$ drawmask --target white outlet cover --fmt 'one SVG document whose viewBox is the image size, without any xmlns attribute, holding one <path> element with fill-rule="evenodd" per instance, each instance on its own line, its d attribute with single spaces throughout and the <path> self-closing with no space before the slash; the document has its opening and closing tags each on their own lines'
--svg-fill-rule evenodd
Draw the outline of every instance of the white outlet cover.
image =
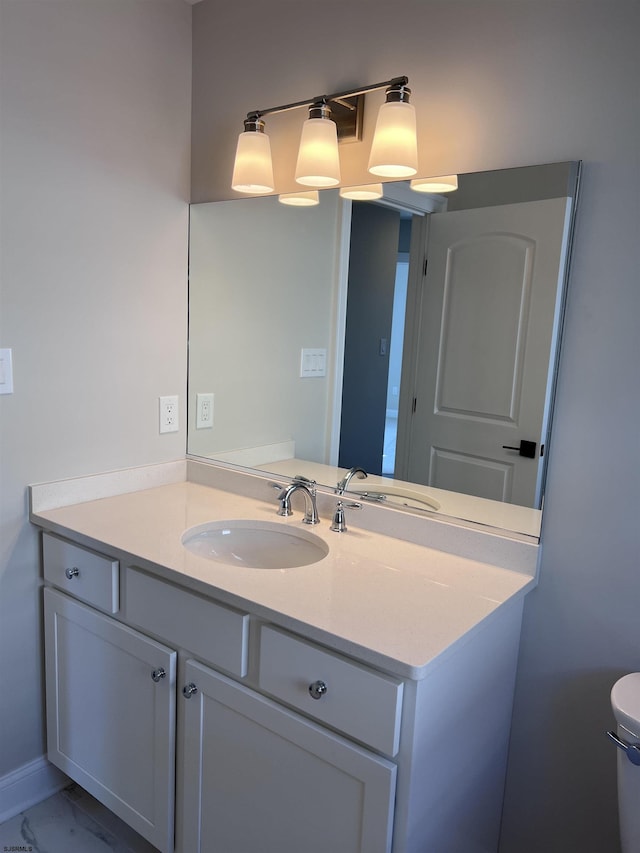
<svg viewBox="0 0 640 853">
<path fill-rule="evenodd" d="M 179 431 L 179 399 L 177 395 L 165 396 L 159 398 L 159 431 L 161 434 Z"/>
<path fill-rule="evenodd" d="M 213 429 L 214 400 L 214 393 L 196 393 L 196 429 Z"/>
</svg>

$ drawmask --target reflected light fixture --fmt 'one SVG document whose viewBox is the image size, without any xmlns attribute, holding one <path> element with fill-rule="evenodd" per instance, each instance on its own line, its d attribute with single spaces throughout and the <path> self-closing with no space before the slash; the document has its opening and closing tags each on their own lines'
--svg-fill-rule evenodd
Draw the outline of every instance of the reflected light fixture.
<svg viewBox="0 0 640 853">
<path fill-rule="evenodd" d="M 282 194 L 281 193 L 278 197 L 279 202 L 287 205 L 304 207 L 309 206 L 313 206 L 319 204 L 319 194 L 317 190 L 312 190 L 310 191 L 304 191 Z"/>
<path fill-rule="evenodd" d="M 428 178 L 415 179 L 410 182 L 411 189 L 415 191 L 429 193 L 447 193 L 458 189 L 458 175 L 447 175 Z"/>
<path fill-rule="evenodd" d="M 407 77 L 398 77 L 384 82 L 360 88 L 248 113 L 244 125 L 244 131 L 239 135 L 232 184 L 234 190 L 245 193 L 260 194 L 273 192 L 274 186 L 269 138 L 265 132 L 264 116 L 304 107 L 308 107 L 309 115 L 303 125 L 295 172 L 295 181 L 304 186 L 323 188 L 337 186 L 340 182 L 340 168 L 338 150 L 338 139 L 361 139 L 363 98 L 367 93 L 386 88 L 386 101 L 380 108 L 372 145 L 368 168 L 371 173 L 381 177 L 406 178 L 417 173 L 417 143 L 415 109 L 409 102 L 410 91 Z"/>
<path fill-rule="evenodd" d="M 383 188 L 381 183 L 355 186 L 345 187 L 340 189 L 339 193 L 341 197 L 353 200 L 374 200 L 383 197 Z"/>
</svg>

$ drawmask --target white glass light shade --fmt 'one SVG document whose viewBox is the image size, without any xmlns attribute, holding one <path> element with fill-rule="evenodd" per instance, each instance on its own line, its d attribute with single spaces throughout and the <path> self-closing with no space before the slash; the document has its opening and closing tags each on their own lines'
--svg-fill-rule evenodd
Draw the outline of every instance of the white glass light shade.
<svg viewBox="0 0 640 853">
<path fill-rule="evenodd" d="M 281 203 L 293 206 L 313 206 L 319 204 L 319 194 L 317 190 L 312 190 L 310 191 L 306 191 L 282 194 L 278 195 L 278 199 Z"/>
<path fill-rule="evenodd" d="M 416 174 L 418 165 L 416 119 L 414 106 L 407 102 L 397 101 L 382 104 L 379 111 L 369 160 L 368 171 L 373 174 L 386 177 L 405 178 Z"/>
<path fill-rule="evenodd" d="M 245 131 L 239 134 L 232 180 L 232 189 L 239 192 L 253 194 L 263 194 L 273 192 L 274 184 L 269 136 L 265 132 L 251 131 Z"/>
<path fill-rule="evenodd" d="M 383 197 L 383 190 L 381 182 L 376 184 L 372 184 L 356 186 L 346 187 L 341 188 L 339 192 L 341 197 L 354 200 L 373 200 Z"/>
<path fill-rule="evenodd" d="M 420 192 L 439 193 L 444 193 L 454 191 L 458 189 L 458 179 L 457 175 L 450 175 L 446 176 L 440 176 L 431 178 L 413 179 L 410 184 L 412 190 Z"/>
<path fill-rule="evenodd" d="M 311 118 L 306 120 L 303 125 L 295 175 L 296 182 L 305 186 L 320 187 L 328 187 L 335 186 L 340 183 L 340 173 L 336 124 L 329 118 Z"/>
</svg>

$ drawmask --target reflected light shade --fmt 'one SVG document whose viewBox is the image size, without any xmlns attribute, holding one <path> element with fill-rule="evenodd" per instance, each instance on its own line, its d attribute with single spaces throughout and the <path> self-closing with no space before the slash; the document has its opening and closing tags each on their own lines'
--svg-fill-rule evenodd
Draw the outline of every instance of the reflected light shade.
<svg viewBox="0 0 640 853">
<path fill-rule="evenodd" d="M 302 207 L 319 205 L 319 194 L 317 190 L 311 190 L 309 191 L 305 191 L 281 194 L 278 197 L 279 202 L 289 205 Z"/>
<path fill-rule="evenodd" d="M 335 122 L 328 118 L 308 118 L 303 125 L 295 175 L 296 182 L 304 186 L 319 187 L 324 188 L 338 185 L 340 181 L 340 172 L 337 135 L 337 128 Z"/>
<path fill-rule="evenodd" d="M 264 131 L 264 122 L 258 120 L 253 122 L 245 121 L 245 128 L 252 127 L 239 134 L 232 180 L 232 189 L 239 192 L 257 195 L 273 192 L 274 187 L 273 172 L 269 137 Z"/>
<path fill-rule="evenodd" d="M 428 193 L 444 193 L 454 191 L 458 189 L 458 175 L 449 175 L 447 176 L 440 176 L 429 178 L 414 179 L 410 183 L 411 190 Z"/>
<path fill-rule="evenodd" d="M 354 200 L 373 200 L 383 197 L 383 188 L 381 183 L 373 184 L 354 186 L 341 188 L 339 192 L 341 197 Z"/>
<path fill-rule="evenodd" d="M 418 165 L 416 122 L 415 107 L 406 101 L 393 101 L 382 104 L 379 111 L 367 170 L 374 175 L 397 178 L 406 178 L 416 174 Z"/>
</svg>

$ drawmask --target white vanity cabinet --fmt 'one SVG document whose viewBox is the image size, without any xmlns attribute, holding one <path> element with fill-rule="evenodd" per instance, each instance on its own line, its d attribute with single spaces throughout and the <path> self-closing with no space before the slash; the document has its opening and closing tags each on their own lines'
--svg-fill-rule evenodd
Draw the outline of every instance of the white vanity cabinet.
<svg viewBox="0 0 640 853">
<path fill-rule="evenodd" d="M 404 683 L 210 599 L 131 567 L 120 567 L 118 596 L 104 580 L 105 572 L 111 577 L 114 561 L 45 532 L 44 579 L 65 592 L 44 588 L 48 755 L 52 761 L 164 853 L 321 853 L 389 853 L 392 848 L 397 770 Z M 84 604 L 86 589 L 107 589 Z M 69 579 L 65 568 L 79 568 Z"/>
<path fill-rule="evenodd" d="M 193 503 L 163 518 L 174 532 L 157 539 L 149 532 L 144 557 L 120 520 L 135 513 L 147 518 L 151 531 L 164 504 L 154 491 L 104 500 L 117 510 L 110 533 L 100 507 L 77 505 L 36 516 L 44 531 L 46 681 L 49 759 L 165 853 L 493 853 L 497 850 L 524 593 L 533 580 L 513 572 L 386 540 L 368 547 L 369 536 L 337 541 L 344 555 L 304 569 L 309 575 L 275 573 L 264 587 L 245 573 L 241 584 L 229 572 L 201 566 L 165 543 L 179 540 L 188 506 L 199 506 L 200 518 L 213 511 L 201 489 L 166 489 L 193 494 Z M 390 602 L 410 602 L 412 619 L 405 624 Z M 72 540 L 77 536 L 81 543 L 118 542 L 119 563 L 108 546 L 88 548 Z M 433 582 L 422 564 L 442 560 L 445 565 Z M 385 563 L 375 562 L 377 550 L 385 551 Z M 312 608 L 323 601 L 322 619 Z M 359 557 L 350 562 L 350 546 Z"/>
<path fill-rule="evenodd" d="M 48 756 L 50 760 L 162 851 L 172 850 L 175 752 L 175 686 L 177 653 L 121 623 L 50 588 L 44 590 Z"/>
</svg>

